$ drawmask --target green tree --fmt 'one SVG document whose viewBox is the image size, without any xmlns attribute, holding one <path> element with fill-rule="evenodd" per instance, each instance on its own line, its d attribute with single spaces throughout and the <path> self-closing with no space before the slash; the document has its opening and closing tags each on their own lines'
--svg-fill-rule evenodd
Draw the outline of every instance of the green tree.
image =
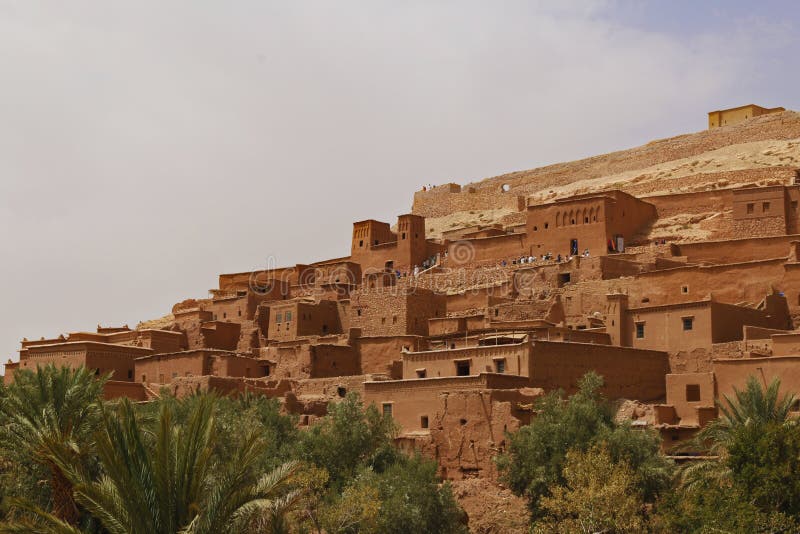
<svg viewBox="0 0 800 534">
<path fill-rule="evenodd" d="M 545 517 L 535 525 L 534 533 L 583 533 L 588 534 L 598 532 L 614 533 L 641 532 L 645 530 L 644 504 L 641 492 L 638 488 L 635 474 L 626 462 L 615 462 L 604 445 L 583 452 L 576 450 L 568 452 L 563 470 L 565 485 L 555 485 L 550 488 L 550 495 L 542 498 L 540 503 Z"/>
<path fill-rule="evenodd" d="M 343 401 L 329 404 L 328 415 L 302 435 L 299 445 L 299 457 L 304 460 L 326 469 L 329 473 L 331 486 L 335 489 L 341 489 L 346 482 L 354 477 L 358 469 L 365 465 L 380 471 L 394 462 L 398 454 L 392 442 L 397 428 L 393 420 L 380 414 L 374 404 L 365 408 L 358 394 L 350 392 Z"/>
<path fill-rule="evenodd" d="M 781 423 L 787 420 L 791 407 L 795 400 L 794 395 L 779 396 L 780 381 L 777 377 L 765 388 L 754 376 L 750 376 L 743 390 L 734 389 L 734 399 L 724 395 L 724 402 L 717 403 L 720 414 L 718 418 L 707 425 L 698 433 L 697 442 L 701 445 L 708 445 L 712 454 L 726 454 L 737 429 L 746 426 L 776 422 Z"/>
<path fill-rule="evenodd" d="M 380 473 L 367 469 L 363 470 L 354 483 L 356 488 L 365 486 L 377 489 L 380 505 L 375 529 L 358 529 L 357 532 L 371 532 L 383 534 L 404 534 L 410 532 L 421 532 L 436 534 L 467 533 L 466 516 L 456 502 L 449 483 L 441 484 L 436 474 L 437 466 L 435 462 L 417 456 L 399 456 L 397 461 Z"/>
<path fill-rule="evenodd" d="M 254 467 L 264 446 L 260 437 L 251 433 L 242 446 L 231 450 L 223 457 L 215 456 L 214 396 L 206 395 L 192 401 L 186 424 L 176 424 L 173 419 L 173 407 L 168 403 L 163 403 L 156 426 L 152 431 L 142 426 L 131 403 L 125 399 L 103 413 L 103 426 L 95 442 L 103 474 L 95 481 L 83 470 L 62 466 L 74 484 L 75 499 L 110 533 L 203 533 L 240 532 L 258 528 L 260 532 L 287 532 L 286 516 L 300 498 L 301 490 L 290 488 L 290 480 L 296 466 L 291 462 L 261 476 Z M 17 504 L 31 514 L 27 522 L 6 526 L 6 532 L 27 528 L 43 532 L 65 532 L 68 525 L 23 503 Z"/>
<path fill-rule="evenodd" d="M 605 443 L 614 462 L 626 462 L 633 471 L 637 486 L 646 501 L 652 502 L 659 493 L 669 486 L 672 475 L 672 464 L 659 453 L 659 436 L 654 432 L 634 429 L 628 424 L 615 423 L 613 406 L 600 395 L 603 379 L 595 373 L 588 373 L 580 380 L 578 392 L 564 400 L 562 392 L 551 392 L 536 403 L 536 416 L 531 423 L 508 437 L 509 445 L 507 453 L 498 457 L 497 462 L 504 479 L 517 494 L 526 496 L 534 519 L 541 515 L 540 498 L 549 495 L 552 488 L 565 483 L 563 472 L 567 452 L 571 450 L 586 451 L 596 444 Z"/>
<path fill-rule="evenodd" d="M 23 370 L 15 373 L 14 382 L 4 389 L 0 401 L 0 446 L 6 451 L 21 455 L 44 467 L 49 474 L 52 516 L 68 524 L 75 525 L 79 519 L 79 512 L 73 497 L 73 484 L 66 471 L 79 467 L 86 468 L 91 455 L 93 442 L 92 436 L 100 421 L 100 400 L 106 377 L 98 377 L 84 367 L 73 368 L 48 365 L 35 371 Z"/>
</svg>

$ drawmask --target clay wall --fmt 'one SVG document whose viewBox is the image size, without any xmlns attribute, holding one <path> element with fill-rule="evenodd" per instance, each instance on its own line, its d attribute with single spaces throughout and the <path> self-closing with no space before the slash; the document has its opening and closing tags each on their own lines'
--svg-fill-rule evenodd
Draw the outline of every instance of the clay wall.
<svg viewBox="0 0 800 534">
<path fill-rule="evenodd" d="M 203 339 L 202 343 L 204 348 L 210 348 L 222 350 L 234 350 L 238 347 L 241 331 L 241 323 L 217 321 L 210 321 L 202 323 L 200 330 Z"/>
<path fill-rule="evenodd" d="M 666 374 L 666 404 L 673 406 L 679 424 L 683 426 L 691 426 L 700 424 L 697 407 L 715 406 L 715 397 L 716 391 L 714 373 L 708 372 L 704 373 Z"/>
<path fill-rule="evenodd" d="M 266 362 L 253 358 L 232 354 L 224 354 L 216 353 L 211 355 L 210 360 L 210 374 L 215 376 L 226 377 L 234 377 L 257 378 L 269 376 L 268 365 Z"/>
<path fill-rule="evenodd" d="M 512 259 L 528 255 L 532 252 L 527 245 L 525 234 L 512 234 L 499 236 L 459 240 L 448 244 L 447 252 L 448 256 L 445 266 L 457 267 L 476 262 L 498 262 L 505 259 L 510 263 Z"/>
<path fill-rule="evenodd" d="M 785 111 L 783 107 L 767 108 L 751 104 L 740 107 L 714 111 L 708 113 L 708 128 L 711 129 L 737 124 L 749 119 L 766 114 Z"/>
<path fill-rule="evenodd" d="M 151 349 L 131 346 L 92 342 L 65 342 L 60 344 L 27 347 L 26 359 L 20 360 L 17 370 L 22 369 L 34 370 L 39 366 L 43 366 L 51 363 L 57 366 L 67 366 L 74 368 L 82 365 L 90 369 L 94 369 L 97 375 L 111 373 L 114 379 L 120 381 L 132 381 L 134 370 L 134 358 L 154 353 Z"/>
<path fill-rule="evenodd" d="M 445 393 L 451 393 L 459 391 L 522 388 L 526 387 L 527 379 L 518 376 L 482 374 L 477 376 L 422 379 L 364 382 L 364 402 L 368 405 L 373 403 L 386 414 L 385 405 L 391 405 L 391 414 L 403 431 L 407 432 L 421 429 L 421 416 L 427 416 L 429 423 L 433 423 L 439 407 L 439 396 Z M 481 414 L 472 414 L 472 417 L 481 417 Z"/>
<path fill-rule="evenodd" d="M 140 402 L 148 400 L 147 393 L 145 389 L 141 383 L 133 382 L 128 382 L 109 380 L 104 384 L 103 393 L 103 397 L 106 401 L 124 397 L 136 402 Z"/>
<path fill-rule="evenodd" d="M 466 211 L 475 211 L 505 209 L 517 211 L 523 210 L 525 206 L 525 197 L 504 192 L 500 186 L 495 190 L 484 189 L 478 190 L 471 188 L 462 188 L 456 184 L 448 184 L 444 186 L 436 187 L 430 190 L 414 192 L 412 213 L 429 218 L 441 217 L 455 212 Z"/>
<path fill-rule="evenodd" d="M 740 391 L 745 388 L 748 377 L 753 376 L 763 385 L 768 385 L 776 378 L 780 378 L 781 384 L 779 395 L 790 394 L 800 395 L 800 356 L 780 356 L 765 358 L 723 359 L 714 360 L 713 369 L 717 386 L 717 398 L 722 400 L 726 396 L 734 399 L 734 387 Z"/>
<path fill-rule="evenodd" d="M 591 370 L 603 376 L 605 383 L 603 392 L 610 399 L 622 398 L 650 401 L 665 397 L 665 386 L 664 377 L 669 371 L 668 356 L 666 352 L 590 344 L 534 341 L 531 359 L 531 385 L 547 391 L 560 388 L 570 394 L 576 392 L 579 379 Z"/>
<path fill-rule="evenodd" d="M 267 339 L 271 341 L 292 341 L 300 337 L 329 335 L 343 333 L 339 315 L 339 305 L 334 301 L 321 301 L 317 303 L 298 301 L 289 301 L 271 304 L 269 315 L 272 319 L 269 321 Z"/>
<path fill-rule="evenodd" d="M 144 383 L 154 383 L 165 384 L 180 376 L 198 376 L 211 375 L 210 355 L 216 351 L 194 350 L 170 354 L 153 355 L 149 357 L 136 359 L 134 363 L 135 367 L 135 380 Z"/>
<path fill-rule="evenodd" d="M 381 288 L 369 289 L 363 288 L 353 293 L 350 304 L 350 327 L 361 330 L 361 335 L 366 337 L 383 336 L 428 335 L 428 319 L 435 317 L 445 317 L 445 296 L 436 294 L 431 291 L 417 288 L 412 291 L 401 288 Z"/>
<path fill-rule="evenodd" d="M 482 346 L 419 352 L 408 352 L 403 354 L 403 379 L 450 377 L 458 376 L 459 365 L 467 365 L 467 375 L 477 375 L 481 373 L 497 373 L 529 377 L 531 373 L 530 357 L 531 349 L 530 343 L 525 342 L 515 344 Z"/>
<path fill-rule="evenodd" d="M 424 337 L 414 336 L 389 336 L 387 337 L 360 337 L 353 340 L 353 344 L 359 355 L 361 368 L 361 372 L 365 374 L 383 374 L 395 379 L 402 379 L 402 351 L 417 351 L 427 347 L 427 341 Z"/>
<path fill-rule="evenodd" d="M 310 347 L 310 365 L 311 367 L 310 378 L 319 378 L 356 375 L 362 374 L 359 363 L 358 353 L 354 348 L 348 345 L 322 344 L 315 344 Z"/>
<path fill-rule="evenodd" d="M 197 308 L 174 312 L 175 327 L 186 336 L 186 350 L 192 350 L 198 349 L 204 347 L 204 340 L 201 332 L 202 324 L 212 320 L 212 313 Z"/>
<path fill-rule="evenodd" d="M 678 244 L 672 244 L 671 251 L 673 256 L 683 256 L 691 263 L 734 264 L 752 261 L 760 261 L 768 259 L 784 258 L 788 256 L 791 242 L 800 239 L 799 235 L 780 235 L 782 236 L 750 237 L 721 241 L 712 241 Z"/>
<path fill-rule="evenodd" d="M 578 197 L 543 205 L 532 205 L 528 207 L 527 244 L 532 254 L 550 253 L 566 256 L 583 253 L 588 247 L 590 255 L 597 256 L 609 254 L 609 239 L 615 244 L 615 236 L 622 236 L 627 244 L 644 228 L 656 219 L 656 211 L 653 205 L 619 191 L 611 191 L 602 195 Z"/>
<path fill-rule="evenodd" d="M 800 356 L 800 332 L 793 332 L 789 333 L 772 334 L 771 338 L 772 355 L 776 356 Z"/>
<path fill-rule="evenodd" d="M 670 352 L 689 351 L 699 348 L 710 350 L 714 341 L 713 337 L 712 308 L 709 300 L 691 303 L 628 309 L 623 319 L 626 336 L 622 341 L 622 345 L 641 349 L 662 350 Z M 684 329 L 684 318 L 692 319 L 691 330 Z M 739 326 L 739 336 L 741 336 L 741 326 Z M 641 325 L 637 331 L 637 323 Z"/>
</svg>

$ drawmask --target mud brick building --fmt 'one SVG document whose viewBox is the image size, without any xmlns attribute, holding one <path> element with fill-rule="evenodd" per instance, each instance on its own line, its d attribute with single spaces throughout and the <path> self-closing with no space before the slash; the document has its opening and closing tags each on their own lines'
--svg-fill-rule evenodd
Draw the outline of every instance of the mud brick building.
<svg viewBox="0 0 800 534">
<path fill-rule="evenodd" d="M 18 357 L 6 365 L 5 383 L 13 381 L 15 374 L 45 364 L 85 366 L 99 374 L 114 373 L 104 392 L 108 398 L 126 396 L 141 402 L 157 397 L 164 387 L 177 396 L 208 388 L 230 396 L 248 391 L 282 399 L 284 410 L 297 414 L 300 425 L 311 425 L 351 391 L 398 421 L 398 445 L 436 458 L 443 478 L 496 477 L 493 457 L 505 448 L 505 434 L 531 422 L 537 397 L 554 390 L 573 392 L 586 371 L 604 375 L 606 396 L 648 407 L 636 424 L 660 429 L 666 450 L 686 440 L 716 416 L 716 402 L 754 376 L 765 382 L 780 376 L 783 391 L 800 393 L 800 164 L 800 113 L 750 105 L 709 113 L 709 130 L 650 142 L 636 148 L 491 178 L 466 185 L 450 183 L 415 192 L 411 212 L 399 216 L 394 224 L 370 219 L 353 223 L 351 236 L 341 235 L 342 256 L 313 262 L 219 275 L 207 297 L 175 303 L 167 316 L 131 327 L 107 327 L 34 341 L 23 339 Z"/>
</svg>

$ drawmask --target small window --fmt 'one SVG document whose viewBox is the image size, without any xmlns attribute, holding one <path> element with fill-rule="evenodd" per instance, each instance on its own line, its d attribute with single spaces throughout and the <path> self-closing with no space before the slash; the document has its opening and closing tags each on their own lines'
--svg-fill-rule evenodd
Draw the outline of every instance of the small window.
<svg viewBox="0 0 800 534">
<path fill-rule="evenodd" d="M 544 228 L 547 229 L 549 228 L 549 223 L 546 222 L 544 225 Z"/>
<path fill-rule="evenodd" d="M 276 314 L 276 323 L 280 324 L 282 321 L 282 312 L 281 314 L 280 312 Z"/>
<path fill-rule="evenodd" d="M 429 421 L 428 416 L 424 415 L 420 417 L 420 424 L 421 428 L 425 429 L 429 428 Z"/>
<path fill-rule="evenodd" d="M 128 370 L 127 374 L 128 380 L 133 380 L 134 373 L 133 370 Z"/>
<path fill-rule="evenodd" d="M 238 316 L 241 317 L 242 313 L 240 308 L 238 311 Z"/>
<path fill-rule="evenodd" d="M 379 240 L 374 240 L 374 244 L 376 247 L 379 243 Z"/>
<path fill-rule="evenodd" d="M 698 402 L 701 400 L 700 395 L 700 386 L 697 384 L 687 384 L 685 389 L 686 399 L 687 402 Z"/>
<path fill-rule="evenodd" d="M 470 361 L 461 361 L 456 363 L 456 370 L 457 376 L 470 376 Z"/>
<path fill-rule="evenodd" d="M 393 412 L 392 413 L 393 408 L 392 403 L 383 403 L 382 406 L 382 412 L 384 416 L 391 417 Z"/>
<path fill-rule="evenodd" d="M 363 240 L 360 240 L 359 243 L 359 247 L 363 247 L 363 242 L 364 244 Z"/>
<path fill-rule="evenodd" d="M 762 205 L 762 211 L 764 212 L 768 212 L 770 209 L 770 202 L 763 202 Z"/>
<path fill-rule="evenodd" d="M 404 231 L 401 235 L 401 239 L 405 240 L 406 238 L 406 234 Z"/>
<path fill-rule="evenodd" d="M 790 206 L 792 211 L 797 211 L 798 207 L 798 201 L 791 201 Z"/>
<path fill-rule="evenodd" d="M 681 288 L 681 293 L 686 294 L 688 294 L 689 290 L 688 286 L 687 285 L 683 285 Z"/>
<path fill-rule="evenodd" d="M 141 382 L 145 383 L 147 380 L 146 374 L 142 374 L 141 378 Z"/>
<path fill-rule="evenodd" d="M 339 386 L 338 388 L 337 386 L 337 394 L 338 396 L 343 398 L 346 396 L 347 392 L 346 388 L 344 387 Z"/>
<path fill-rule="evenodd" d="M 538 231 L 538 226 L 533 226 L 533 231 Z"/>
<path fill-rule="evenodd" d="M 416 376 L 421 379 L 426 377 L 427 374 L 425 369 L 420 369 L 416 371 Z"/>
<path fill-rule="evenodd" d="M 395 314 L 392 318 L 392 324 L 397 324 L 397 317 Z"/>
<path fill-rule="evenodd" d="M 505 373 L 505 360 L 496 360 L 495 363 L 495 369 L 497 373 Z"/>
<path fill-rule="evenodd" d="M 362 315 L 362 311 L 363 310 L 359 309 L 357 311 L 357 316 L 361 317 L 360 316 Z"/>
<path fill-rule="evenodd" d="M 223 314 L 223 319 L 227 318 L 227 315 L 225 311 Z"/>
<path fill-rule="evenodd" d="M 754 213 L 754 203 L 748 203 L 746 206 L 746 212 L 747 214 L 751 214 Z"/>
<path fill-rule="evenodd" d="M 290 322 L 292 319 L 292 312 L 290 311 L 286 311 L 286 318 L 285 316 L 286 322 Z"/>
<path fill-rule="evenodd" d="M 685 331 L 689 331 L 693 330 L 693 317 L 683 317 L 682 320 L 683 330 Z"/>
<path fill-rule="evenodd" d="M 381 319 L 381 323 L 383 326 L 386 322 L 386 318 L 384 317 L 382 318 Z"/>
<path fill-rule="evenodd" d="M 641 322 L 637 323 L 636 324 L 636 338 L 640 339 L 644 338 L 645 330 L 645 324 Z"/>
</svg>

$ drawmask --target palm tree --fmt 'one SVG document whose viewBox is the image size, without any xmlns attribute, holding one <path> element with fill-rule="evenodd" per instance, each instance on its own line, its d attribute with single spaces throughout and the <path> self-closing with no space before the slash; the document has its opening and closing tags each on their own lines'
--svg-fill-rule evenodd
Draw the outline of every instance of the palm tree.
<svg viewBox="0 0 800 534">
<path fill-rule="evenodd" d="M 754 376 L 750 376 L 743 391 L 734 387 L 734 397 L 723 396 L 725 403 L 717 402 L 720 416 L 703 428 L 691 442 L 687 444 L 689 448 L 706 450 L 718 459 L 690 463 L 683 469 L 681 474 L 684 485 L 698 487 L 709 483 L 717 486 L 730 483 L 731 470 L 724 461 L 727 456 L 727 452 L 737 432 L 744 427 L 769 423 L 783 423 L 787 421 L 795 399 L 795 395 L 785 394 L 779 397 L 780 379 L 776 378 L 765 388 Z"/>
<path fill-rule="evenodd" d="M 780 378 L 775 378 L 765 389 L 754 376 L 749 376 L 744 390 L 740 391 L 734 387 L 734 399 L 724 395 L 724 403 L 717 403 L 721 415 L 704 428 L 698 435 L 698 440 L 709 444 L 711 452 L 718 454 L 724 454 L 736 429 L 745 426 L 776 422 L 781 423 L 787 420 L 792 406 L 795 401 L 794 395 L 786 394 L 779 398 Z"/>
<path fill-rule="evenodd" d="M 298 464 L 288 463 L 260 477 L 256 466 L 265 445 L 263 439 L 251 433 L 243 445 L 224 459 L 214 455 L 215 438 L 213 414 L 216 400 L 209 394 L 189 399 L 190 408 L 185 424 L 174 423 L 174 405 L 168 402 L 162 404 L 155 428 L 147 430 L 137 418 L 133 405 L 127 399 L 103 413 L 103 424 L 96 441 L 96 449 L 103 473 L 98 480 L 91 480 L 84 471 L 72 470 L 69 475 L 75 483 L 75 499 L 111 534 L 135 533 L 148 534 L 202 534 L 246 531 L 259 520 L 264 524 L 263 532 L 283 532 L 287 517 L 302 493 L 289 487 Z M 33 517 L 29 524 L 37 525 L 41 532 L 68 532 L 64 523 L 28 508 Z"/>
<path fill-rule="evenodd" d="M 28 455 L 49 470 L 52 505 L 52 516 L 68 524 L 77 524 L 79 514 L 73 498 L 73 485 L 66 472 L 84 461 L 91 449 L 92 437 L 100 421 L 100 400 L 106 377 L 97 378 L 94 373 L 82 366 L 76 369 L 65 367 L 57 368 L 51 364 L 33 371 L 26 370 L 15 372 L 13 383 L 6 388 L 0 399 L 0 445 L 8 450 L 18 451 Z"/>
</svg>

